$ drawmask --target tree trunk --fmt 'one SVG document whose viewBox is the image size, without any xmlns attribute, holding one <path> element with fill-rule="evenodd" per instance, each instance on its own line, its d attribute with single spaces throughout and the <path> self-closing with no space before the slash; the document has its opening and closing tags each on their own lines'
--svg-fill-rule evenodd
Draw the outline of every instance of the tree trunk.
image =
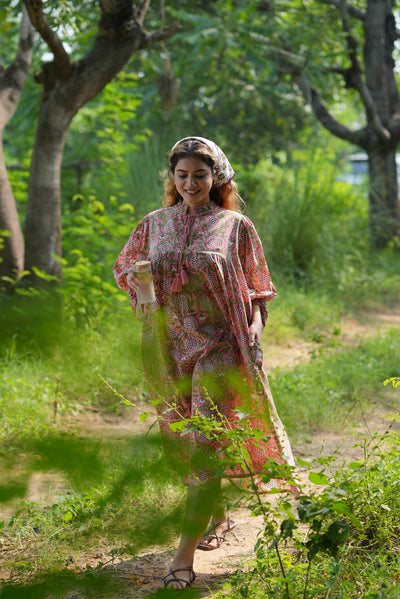
<svg viewBox="0 0 400 599">
<path fill-rule="evenodd" d="M 338 8 L 347 45 L 346 63 L 330 70 L 343 76 L 346 87 L 357 91 L 364 107 L 366 120 L 365 125 L 356 130 L 343 125 L 333 117 L 324 105 L 317 91 L 302 72 L 297 78 L 307 98 L 311 98 L 311 103 L 314 113 L 323 126 L 334 135 L 362 148 L 368 156 L 369 177 L 370 236 L 373 245 L 379 248 L 385 247 L 400 232 L 400 207 L 398 193 L 396 150 L 400 140 L 400 97 L 396 77 L 393 55 L 396 41 L 398 37 L 393 10 L 393 0 L 367 0 L 366 12 L 353 8 L 347 3 L 334 0 L 318 0 L 322 3 L 329 4 Z M 364 32 L 363 64 L 359 61 L 358 44 L 352 33 L 355 27 L 349 27 L 348 15 L 361 20 Z"/>
<path fill-rule="evenodd" d="M 396 159 L 395 161 L 396 154 L 395 150 L 381 149 L 383 150 L 373 152 L 368 156 L 369 172 L 369 202 L 371 235 L 374 245 L 378 248 L 383 248 L 399 233 L 400 213 L 400 208 L 398 198 L 398 189 Z"/>
<path fill-rule="evenodd" d="M 77 63 L 72 62 L 56 33 L 51 30 L 43 11 L 42 2 L 38 0 L 24 0 L 33 24 L 47 43 L 54 56 L 54 61 L 43 65 L 43 69 L 37 79 L 44 86 L 31 165 L 25 235 L 25 268 L 29 270 L 35 267 L 50 275 L 61 276 L 61 262 L 56 258 L 61 256 L 61 203 L 60 186 L 61 164 L 65 140 L 70 123 L 76 112 L 100 92 L 118 73 L 128 61 L 133 53 L 169 36 L 179 28 L 176 23 L 155 33 L 149 33 L 143 29 L 143 20 L 149 5 L 149 0 L 144 0 L 137 6 L 130 0 L 99 0 L 101 15 L 98 35 L 92 49 Z"/>
<path fill-rule="evenodd" d="M 66 136 L 73 114 L 68 114 L 50 99 L 41 105 L 32 157 L 29 182 L 28 203 L 25 227 L 25 269 L 31 271 L 33 266 L 48 274 L 56 276 L 61 276 L 61 265 L 57 257 L 61 257 L 61 201 L 60 178 L 62 157 Z"/>
<path fill-rule="evenodd" d="M 27 11 L 23 8 L 17 53 L 14 62 L 5 70 L 0 57 L 0 235 L 4 239 L 0 247 L 0 277 L 6 276 L 14 279 L 19 277 L 23 269 L 24 257 L 24 249 L 22 233 L 15 201 L 10 183 L 8 178 L 3 149 L 2 132 L 16 110 L 30 68 L 33 44 L 33 31 Z M 2 231 L 7 231 L 7 236 L 2 236 Z"/>
<path fill-rule="evenodd" d="M 365 148 L 368 154 L 369 172 L 369 197 L 371 237 L 374 245 L 379 248 L 385 247 L 389 241 L 399 233 L 400 225 L 400 207 L 398 195 L 397 168 L 395 157 L 399 138 L 400 99 L 394 69 L 395 65 L 393 57 L 394 44 L 397 37 L 392 0 L 368 0 L 364 27 L 365 32 L 364 59 L 366 83 L 377 113 L 382 124 L 390 134 L 388 139 L 379 138 L 375 133 L 371 115 L 367 112 L 367 118 L 370 136 Z"/>
<path fill-rule="evenodd" d="M 0 136 L 0 236 L 4 242 L 0 244 L 0 278 L 4 276 L 14 278 L 18 278 L 24 267 L 24 246 L 22 233 L 15 201 L 7 173 L 3 151 L 3 144 Z M 3 231 L 7 233 L 3 238 Z"/>
</svg>

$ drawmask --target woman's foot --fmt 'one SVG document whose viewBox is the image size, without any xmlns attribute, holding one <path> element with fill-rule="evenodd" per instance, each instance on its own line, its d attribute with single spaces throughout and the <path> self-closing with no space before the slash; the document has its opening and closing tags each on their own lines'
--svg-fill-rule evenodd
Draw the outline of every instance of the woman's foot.
<svg viewBox="0 0 400 599">
<path fill-rule="evenodd" d="M 236 523 L 230 520 L 229 516 L 215 524 L 213 524 L 208 531 L 202 538 L 199 543 L 197 547 L 200 549 L 207 551 L 213 550 L 219 548 L 225 539 L 225 535 L 236 527 Z"/>
<path fill-rule="evenodd" d="M 191 566 L 179 568 L 175 568 L 174 566 L 171 566 L 167 574 L 163 579 L 164 587 L 179 590 L 183 590 L 191 586 L 194 581 L 196 577 L 194 570 Z"/>
</svg>

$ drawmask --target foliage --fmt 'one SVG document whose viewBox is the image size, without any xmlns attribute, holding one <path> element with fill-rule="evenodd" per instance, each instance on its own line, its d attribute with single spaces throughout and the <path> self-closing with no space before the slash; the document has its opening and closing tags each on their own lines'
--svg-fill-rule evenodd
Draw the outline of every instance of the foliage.
<svg viewBox="0 0 400 599">
<path fill-rule="evenodd" d="M 168 136 L 168 148 L 179 136 L 173 135 L 178 128 L 182 135 L 197 134 L 218 140 L 222 147 L 230 147 L 230 157 L 234 163 L 250 164 L 258 160 L 267 149 L 280 149 L 297 140 L 304 128 L 310 125 L 310 115 L 304 111 L 301 98 L 292 93 L 288 85 L 273 75 L 265 60 L 263 42 L 270 34 L 270 29 L 277 31 L 279 24 L 264 17 L 258 9 L 258 3 L 236 1 L 194 4 L 189 1 L 167 3 L 165 13 L 168 18 L 182 23 L 181 31 L 165 43 L 162 53 L 156 56 L 152 49 L 135 57 L 131 63 L 136 72 L 144 73 L 140 89 L 144 102 L 138 112 L 138 120 L 161 135 L 166 129 Z M 160 18 L 155 10 L 153 18 Z"/>
<path fill-rule="evenodd" d="M 387 582 L 388 578 L 396 579 L 399 575 L 399 562 L 392 557 L 397 547 L 400 522 L 397 475 L 400 455 L 398 431 L 361 440 L 364 457 L 357 462 L 338 466 L 332 457 L 319 457 L 312 464 L 299 460 L 301 464 L 309 469 L 308 480 L 322 490 L 302 490 L 296 499 L 281 493 L 277 501 L 264 502 L 260 489 L 260 482 L 268 482 L 277 477 L 286 476 L 281 491 L 297 481 L 292 479 L 289 468 L 285 468 L 271 461 L 264 465 L 264 471 L 256 476 L 251 473 L 245 445 L 250 440 L 257 445 L 258 440 L 244 413 L 238 413 L 238 425 L 233 429 L 211 401 L 212 417 L 206 418 L 196 414 L 189 420 L 183 419 L 172 424 L 173 430 L 185 436 L 189 433 L 205 435 L 210 440 L 219 440 L 222 432 L 224 437 L 223 452 L 206 456 L 213 470 L 218 462 L 222 468 L 238 463 L 250 476 L 249 490 L 244 489 L 238 500 L 247 504 L 253 515 L 263 515 L 264 525 L 255 547 L 255 563 L 250 565 L 250 572 L 239 572 L 218 596 L 267 597 L 285 599 L 315 597 L 343 596 L 356 597 L 361 589 L 382 592 L 382 597 L 391 597 L 392 585 Z M 387 576 L 383 576 L 383 569 L 376 565 L 375 552 L 380 552 L 380 557 L 387 569 Z M 362 562 L 379 574 L 376 579 L 365 567 L 361 578 L 359 568 Z M 386 468 L 381 468 L 382 459 Z M 386 511 L 389 515 L 386 523 Z"/>
<path fill-rule="evenodd" d="M 10 549 L 10 566 L 16 581 L 30 577 L 39 582 L 50 568 L 54 575 L 53 585 L 60 584 L 61 569 L 72 554 L 74 560 L 105 539 L 115 549 L 114 556 L 129 556 L 159 535 L 160 542 L 177 533 L 182 512 L 183 489 L 166 470 L 158 441 L 144 437 L 119 439 L 78 436 L 62 436 L 61 431 L 70 416 L 79 416 L 85 406 L 102 406 L 103 410 L 122 412 L 121 400 L 104 382 L 120 392 L 142 412 L 148 412 L 147 397 L 142 387 L 139 363 L 139 331 L 128 308 L 115 318 L 112 296 L 105 294 L 110 308 L 97 317 L 94 311 L 81 312 L 82 301 L 65 301 L 68 308 L 62 343 L 53 353 L 39 357 L 36 348 L 22 354 L 16 341 L 8 344 L 1 363 L 3 402 L 1 406 L 3 439 L 0 454 L 3 470 L 13 474 L 3 478 L 2 495 L 15 502 L 25 494 L 29 478 L 36 472 L 57 471 L 62 480 L 63 489 L 43 507 L 25 500 L 15 509 L 13 518 L 2 531 L 3 540 Z M 351 465 L 348 480 L 335 483 L 331 492 L 304 495 L 300 502 L 306 513 L 297 523 L 302 534 L 298 540 L 287 503 L 283 502 L 279 511 L 268 511 L 264 539 L 259 545 L 252 580 L 242 571 L 233 580 L 233 592 L 241 596 L 266 596 L 265 580 L 271 577 L 274 592 L 286 588 L 277 558 L 266 552 L 275 539 L 281 547 L 281 556 L 290 585 L 303 590 L 308 564 L 306 557 L 300 559 L 291 542 L 300 543 L 303 552 L 315 551 L 308 584 L 317 598 L 321 586 L 341 584 L 347 589 L 354 583 L 360 563 L 352 558 L 353 551 L 341 531 L 352 524 L 346 504 L 369 533 L 351 528 L 350 538 L 359 538 L 361 547 L 377 535 L 384 546 L 387 541 L 382 537 L 381 516 L 389 506 L 391 540 L 393 544 L 397 513 L 392 499 L 399 494 L 396 485 L 382 483 L 382 467 L 372 466 L 373 457 L 369 456 L 367 465 Z M 356 349 L 332 354 L 327 348 L 306 367 L 296 369 L 291 373 L 274 372 L 272 386 L 281 416 L 292 432 L 299 425 L 308 430 L 327 421 L 331 409 L 337 422 L 359 404 L 367 407 L 367 400 L 374 397 L 385 379 L 396 375 L 399 335 L 394 331 L 387 336 L 365 343 Z M 395 573 L 397 566 L 381 553 L 381 566 L 372 560 L 373 552 L 366 548 L 360 553 L 365 564 L 365 552 L 369 556 L 367 576 L 378 575 L 381 582 L 384 568 Z M 234 454 L 246 438 L 246 420 L 243 414 L 241 436 L 229 435 L 232 450 L 227 458 L 242 460 L 246 453 Z M 338 556 L 325 557 L 326 539 L 336 540 L 336 531 L 344 548 L 337 547 Z M 325 463 L 312 476 L 314 484 L 326 483 Z M 214 434 L 212 422 L 193 419 L 192 426 L 207 428 L 208 434 Z M 15 546 L 16 541 L 25 547 L 34 542 L 35 550 L 21 557 Z M 386 462 L 393 478 L 398 469 L 398 456 L 392 467 L 390 454 Z M 371 492 L 371 510 L 366 517 L 364 494 Z M 304 539 L 304 526 L 309 526 L 315 548 Z M 234 488 L 226 498 L 234 505 L 239 498 Z M 288 521 L 284 528 L 271 528 L 273 522 L 280 523 L 283 515 Z M 82 460 L 61 460 L 69 455 L 82 456 Z M 90 292 L 94 306 L 98 302 L 97 291 Z M 362 484 L 355 477 L 368 472 Z M 69 579 L 63 583 L 70 590 L 72 583 Z M 341 558 L 342 552 L 349 551 L 349 557 Z M 254 506 L 254 494 L 248 502 Z M 392 486 L 396 495 L 390 496 Z"/>
<path fill-rule="evenodd" d="M 150 132 L 145 130 L 139 131 L 135 122 L 136 112 L 141 101 L 137 88 L 138 76 L 134 73 L 129 74 L 121 72 L 86 106 L 81 109 L 73 120 L 66 143 L 64 154 L 64 166 L 62 180 L 63 199 L 70 207 L 73 202 L 73 198 L 77 193 L 87 195 L 93 193 L 103 199 L 111 195 L 117 195 L 122 202 L 124 195 L 124 182 L 127 177 L 127 159 L 148 137 Z"/>
<path fill-rule="evenodd" d="M 396 556 L 400 523 L 397 475 L 400 457 L 398 432 L 386 433 L 361 440 L 365 456 L 355 463 L 341 465 L 333 463 L 333 457 L 319 458 L 311 465 L 303 462 L 309 473 L 309 481 L 322 490 L 302 493 L 297 502 L 284 497 L 268 504 L 259 500 L 253 503 L 253 514 L 264 514 L 264 527 L 255 546 L 256 558 L 237 571 L 221 592 L 214 594 L 215 598 L 243 597 L 284 599 L 313 597 L 321 599 L 345 597 L 361 597 L 388 599 L 397 597 L 400 589 L 400 564 Z M 333 474 L 328 473 L 327 466 L 333 468 Z"/>
<path fill-rule="evenodd" d="M 100 321 L 104 313 L 126 301 L 126 295 L 120 294 L 113 278 L 112 266 L 135 224 L 134 209 L 131 203 L 121 203 L 114 194 L 106 198 L 98 199 L 93 193 L 86 196 L 77 193 L 72 199 L 70 207 L 64 210 L 63 223 L 65 228 L 63 265 L 64 277 L 62 292 L 66 313 L 71 317 L 92 323 Z"/>
<path fill-rule="evenodd" d="M 350 185 L 337 181 L 338 163 L 333 152 L 318 146 L 296 153 L 290 161 L 282 152 L 280 164 L 275 164 L 269 159 L 261 161 L 250 175 L 249 187 L 251 191 L 247 199 L 250 214 L 257 223 L 272 270 L 283 274 L 286 279 L 292 278 L 296 283 L 317 284 L 336 289 L 341 293 L 345 291 L 345 278 L 348 273 L 364 267 L 368 253 L 368 209 L 364 198 Z"/>
</svg>

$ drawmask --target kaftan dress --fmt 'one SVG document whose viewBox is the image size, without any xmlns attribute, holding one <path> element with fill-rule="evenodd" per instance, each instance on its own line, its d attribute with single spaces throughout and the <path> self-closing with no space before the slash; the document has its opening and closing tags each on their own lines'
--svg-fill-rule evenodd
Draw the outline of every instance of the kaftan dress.
<svg viewBox="0 0 400 599">
<path fill-rule="evenodd" d="M 193 466 L 191 475 L 201 480 L 214 476 L 243 477 L 262 472 L 266 462 L 294 465 L 289 441 L 276 411 L 260 356 L 261 348 L 249 348 L 249 328 L 252 318 L 252 301 L 259 304 L 264 324 L 267 317 L 266 303 L 276 296 L 258 235 L 250 220 L 239 212 L 223 209 L 210 201 L 190 215 L 183 204 L 157 210 L 147 215 L 133 231 L 114 266 L 114 272 L 117 284 L 128 292 L 133 307 L 143 318 L 142 350 L 144 371 L 152 396 L 161 398 L 158 408 L 161 432 L 169 455 L 178 463 L 196 462 L 195 456 L 202 448 L 208 456 L 222 456 L 228 443 L 221 431 L 215 436 L 196 430 L 183 435 L 176 424 L 180 421 L 189 421 L 195 415 L 218 418 L 226 432 L 245 423 L 255 434 L 244 441 L 247 469 L 233 460 L 224 462 L 223 472 L 217 472 L 217 465 Z M 139 306 L 134 290 L 127 287 L 126 276 L 132 262 L 140 259 L 150 259 L 154 279 L 156 302 L 150 306 Z M 273 479 L 265 486 L 266 490 L 276 485 Z"/>
</svg>

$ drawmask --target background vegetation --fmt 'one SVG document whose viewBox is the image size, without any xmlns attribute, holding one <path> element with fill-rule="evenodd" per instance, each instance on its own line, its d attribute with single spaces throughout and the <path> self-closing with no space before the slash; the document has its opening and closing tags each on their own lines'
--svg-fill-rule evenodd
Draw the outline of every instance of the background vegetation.
<svg viewBox="0 0 400 599">
<path fill-rule="evenodd" d="M 311 362 L 292 369 L 276 369 L 269 377 L 279 412 L 291 437 L 312 435 L 315 430 L 340 428 L 378 405 L 381 410 L 398 409 L 398 388 L 383 394 L 383 380 L 399 376 L 400 337 L 398 328 L 344 350 L 338 341 L 344 318 L 399 305 L 399 239 L 395 237 L 383 251 L 370 245 L 367 184 L 354 185 L 341 181 L 351 149 L 330 137 L 313 120 L 299 98 L 262 63 L 245 33 L 246 15 L 242 3 L 221 2 L 218 19 L 207 1 L 197 16 L 191 2 L 176 2 L 167 7 L 167 16 L 183 22 L 176 41 L 137 53 L 123 72 L 74 117 L 66 143 L 62 176 L 63 280 L 56 289 L 34 290 L 22 281 L 0 295 L 0 500 L 2 504 L 1 540 L 7 578 L 0 596 L 45 597 L 73 587 L 67 561 L 103 543 L 109 548 L 110 560 L 135 555 L 143 548 L 172 541 L 179 529 L 185 490 L 166 466 L 155 427 L 148 430 L 154 411 L 142 382 L 140 359 L 140 324 L 133 317 L 126 295 L 116 290 L 111 267 L 131 230 L 144 214 L 160 206 L 167 150 L 179 137 L 194 133 L 214 138 L 232 159 L 247 212 L 259 231 L 278 295 L 273 304 L 263 343 L 285 344 L 310 339 L 319 345 Z M 398 439 L 391 435 L 365 442 L 365 460 L 337 470 L 319 462 L 310 466 L 326 486 L 322 498 L 306 496 L 322 519 L 310 509 L 301 522 L 316 542 L 314 554 L 293 528 L 289 535 L 279 528 L 282 517 L 292 521 L 284 501 L 277 514 L 265 514 L 266 532 L 257 549 L 255 562 L 239 571 L 223 592 L 223 597 L 399 597 Z M 4 132 L 6 162 L 19 168 L 8 171 L 23 225 L 26 209 L 29 160 L 39 93 L 31 75 L 15 116 Z M 29 499 L 32 481 L 37 473 L 62 480 L 60 488 L 44 506 Z M 136 434 L 92 431 L 93 414 L 120 423 L 131 422 Z M 343 525 L 348 533 L 335 544 L 322 545 L 323 533 Z M 153 4 L 148 15 L 149 25 L 162 26 L 163 4 Z M 357 108 L 343 108 L 338 90 L 335 110 L 348 121 L 358 118 Z M 96 592 L 97 579 L 89 569 L 80 584 L 88 595 Z M 76 24 L 87 45 L 94 24 L 86 18 L 87 29 Z M 274 548 L 282 545 L 287 571 L 284 577 Z M 44 49 L 37 39 L 37 65 L 43 58 Z"/>
</svg>

